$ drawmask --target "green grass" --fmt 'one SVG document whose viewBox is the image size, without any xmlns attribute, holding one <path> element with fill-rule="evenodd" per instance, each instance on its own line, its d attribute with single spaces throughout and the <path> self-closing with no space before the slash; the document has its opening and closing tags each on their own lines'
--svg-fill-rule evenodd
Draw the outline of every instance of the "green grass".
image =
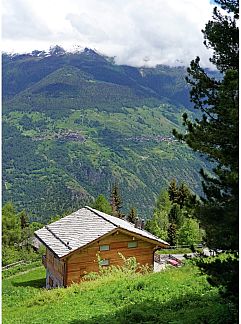
<svg viewBox="0 0 241 324">
<path fill-rule="evenodd" d="M 108 276 L 100 278 L 95 281 L 85 282 L 80 285 L 75 284 L 66 289 L 56 289 L 49 291 L 42 288 L 45 281 L 45 270 L 40 268 L 3 280 L 2 287 L 3 298 L 2 307 L 2 323 L 59 323 L 84 324 L 145 323 L 181 323 L 186 324 L 211 323 L 234 323 L 231 318 L 227 304 L 222 304 L 217 289 L 210 286 L 207 282 L 205 276 L 201 275 L 196 267 L 192 265 L 187 265 L 181 268 L 173 268 L 159 273 L 142 275 L 136 274 Z"/>
<path fill-rule="evenodd" d="M 8 269 L 2 271 L 2 278 L 7 278 L 15 275 L 19 273 L 26 272 L 32 270 L 32 268 L 41 267 L 42 265 L 42 261 L 40 260 L 36 260 L 38 261 L 30 261 L 25 264 L 20 264 Z"/>
</svg>

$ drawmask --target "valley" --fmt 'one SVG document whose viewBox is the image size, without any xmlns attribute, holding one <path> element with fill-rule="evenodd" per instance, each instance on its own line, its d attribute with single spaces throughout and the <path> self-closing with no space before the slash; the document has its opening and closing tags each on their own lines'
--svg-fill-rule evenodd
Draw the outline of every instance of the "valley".
<svg viewBox="0 0 241 324">
<path fill-rule="evenodd" d="M 123 200 L 123 211 L 127 212 L 131 207 L 135 206 L 143 219 L 151 216 L 157 194 L 174 178 L 181 182 L 186 182 L 195 193 L 202 194 L 198 170 L 202 168 L 206 169 L 210 167 L 205 159 L 194 153 L 184 144 L 177 141 L 172 135 L 172 129 L 182 130 L 182 114 L 187 111 L 194 119 L 196 114 L 191 107 L 188 98 L 188 90 L 185 85 L 185 71 L 183 67 L 174 68 L 162 66 L 141 69 L 125 66 L 118 66 L 108 59 L 86 49 L 78 54 L 58 54 L 40 57 L 35 55 L 3 56 L 3 202 L 12 200 L 19 210 L 26 209 L 32 220 L 45 222 L 54 215 L 62 215 L 88 204 L 102 192 L 108 199 L 114 182 L 118 182 Z"/>
</svg>

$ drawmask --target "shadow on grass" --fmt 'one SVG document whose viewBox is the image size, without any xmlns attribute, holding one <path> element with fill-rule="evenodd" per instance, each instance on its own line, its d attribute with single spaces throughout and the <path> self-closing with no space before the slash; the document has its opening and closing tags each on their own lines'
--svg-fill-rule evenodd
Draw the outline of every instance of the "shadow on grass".
<svg viewBox="0 0 241 324">
<path fill-rule="evenodd" d="M 41 279 L 36 279 L 23 282 L 12 282 L 12 285 L 16 287 L 29 287 L 40 288 L 44 288 L 46 286 L 46 282 L 45 278 L 39 278 Z"/>
<path fill-rule="evenodd" d="M 233 314 L 226 304 L 221 304 L 217 297 L 207 298 L 193 294 L 174 299 L 165 303 L 156 302 L 152 300 L 146 300 L 141 303 L 132 304 L 116 310 L 112 313 L 95 316 L 86 320 L 75 319 L 67 323 L 74 324 L 142 324 L 194 324 L 234 324 L 238 323 L 238 315 Z"/>
</svg>

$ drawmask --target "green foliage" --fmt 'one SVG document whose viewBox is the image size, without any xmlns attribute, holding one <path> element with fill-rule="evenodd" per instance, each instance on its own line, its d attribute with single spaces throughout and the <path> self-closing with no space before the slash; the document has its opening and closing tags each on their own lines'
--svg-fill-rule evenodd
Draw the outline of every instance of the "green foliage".
<svg viewBox="0 0 241 324">
<path fill-rule="evenodd" d="M 13 200 L 17 210 L 25 209 L 31 220 L 47 223 L 50 217 L 57 214 L 61 215 L 67 211 L 72 211 L 92 203 L 92 196 L 97 198 L 101 187 L 105 196 L 109 195 L 111 184 L 115 178 L 121 187 L 126 189 L 121 193 L 124 201 L 123 213 L 127 213 L 133 205 L 138 207 L 138 211 L 145 218 L 150 215 L 158 188 L 166 185 L 166 178 L 170 174 L 175 173 L 179 179 L 184 178 L 187 182 L 193 182 L 192 171 L 197 162 L 197 158 L 191 157 L 185 147 L 175 142 L 168 142 L 160 140 L 152 134 L 162 133 L 167 137 L 173 125 L 162 117 L 162 112 L 157 108 L 153 117 L 150 108 L 138 108 L 137 110 L 129 109 L 119 114 L 108 114 L 90 109 L 86 109 L 84 115 L 79 111 L 71 113 L 68 118 L 61 121 L 59 117 L 54 120 L 50 120 L 43 114 L 34 113 L 29 115 L 34 123 L 45 116 L 47 130 L 44 133 L 33 126 L 31 130 L 36 133 L 25 135 L 18 127 L 18 120 L 23 116 L 15 112 L 8 115 L 8 121 L 4 123 L 3 132 L 4 142 L 3 157 L 4 171 L 3 200 Z M 80 142 L 69 137 L 67 129 L 88 139 L 83 142 L 80 137 Z M 141 126 L 136 119 L 136 114 L 143 116 L 146 124 Z M 104 126 L 107 125 L 108 133 L 100 133 Z M 83 116 L 83 125 L 75 124 L 76 119 L 82 120 Z M 100 125 L 92 127 L 88 124 L 98 121 Z M 193 175 L 197 182 L 198 171 Z M 157 159 L 162 159 L 161 166 Z M 24 150 L 28 150 L 29 154 L 27 156 Z M 26 143 L 22 145 L 22 137 Z M 23 149 L 19 150 L 19 142 Z M 163 122 L 160 127 L 160 118 Z M 111 139 L 107 140 L 111 134 Z M 180 165 L 182 159 L 182 168 Z"/>
<path fill-rule="evenodd" d="M 36 223 L 31 226 L 28 222 L 28 217 L 25 211 L 21 211 L 20 213 L 17 213 L 12 203 L 8 202 L 3 206 L 2 211 L 2 265 L 4 266 L 22 260 L 26 261 L 39 259 L 39 256 L 32 250 L 31 246 L 30 241 L 35 229 L 42 227 L 42 224 Z"/>
<path fill-rule="evenodd" d="M 175 179 L 172 179 L 169 185 L 168 191 L 171 202 L 180 206 L 181 210 L 184 206 L 186 209 L 190 209 L 194 210 L 198 205 L 198 203 L 197 198 L 195 194 L 191 193 L 190 189 L 183 183 L 182 183 L 178 186 Z"/>
<path fill-rule="evenodd" d="M 201 242 L 202 240 L 202 233 L 200 229 L 199 224 L 197 220 L 192 218 L 186 218 L 183 223 L 183 225 L 179 228 L 177 237 L 178 243 L 178 244 L 189 245 L 195 245 Z"/>
<path fill-rule="evenodd" d="M 160 187 L 165 187 L 170 178 L 175 174 L 179 180 L 192 185 L 195 192 L 200 177 L 198 172 L 193 170 L 207 166 L 200 157 L 194 154 L 184 145 L 179 143 L 172 138 L 171 131 L 174 126 L 181 131 L 182 127 L 179 116 L 190 107 L 184 76 L 185 68 L 161 66 L 151 69 L 119 66 L 101 55 L 84 53 L 55 55 L 51 50 L 52 55 L 45 58 L 44 53 L 12 56 L 3 54 L 3 202 L 13 201 L 17 211 L 26 210 L 30 220 L 45 223 L 54 215 L 61 215 L 91 204 L 101 191 L 106 198 L 115 179 L 123 190 L 122 197 L 125 204 L 121 210 L 126 216 L 132 206 L 138 206 L 138 211 L 144 219 L 151 216 L 155 199 Z"/>
<path fill-rule="evenodd" d="M 37 150 L 38 149 L 37 142 L 28 137 L 23 135 L 16 127 L 9 126 L 7 123 L 3 123 L 3 135 L 5 142 L 3 152 L 3 161 L 5 172 L 4 178 L 10 185 L 3 188 L 4 203 L 8 200 L 13 201 L 17 211 L 25 209 L 30 216 L 30 220 L 40 221 L 46 223 L 46 219 L 53 215 L 59 214 L 61 215 L 68 211 L 73 211 L 88 203 L 90 196 L 79 184 L 77 187 L 73 180 L 66 174 L 52 162 L 46 160 Z M 58 157 L 64 164 L 64 160 L 60 151 Z M 50 146 L 47 145 L 47 152 Z M 55 153 L 53 149 L 51 153 Z"/>
<path fill-rule="evenodd" d="M 168 190 L 161 191 L 154 210 L 152 218 L 147 221 L 145 228 L 155 235 L 169 242 L 172 247 L 177 244 L 190 245 L 202 242 L 203 232 L 199 227 L 199 224 L 195 218 L 198 202 L 195 195 L 192 194 L 187 186 L 182 184 L 178 187 L 175 180 L 171 180 Z"/>
<path fill-rule="evenodd" d="M 211 161 L 215 162 L 212 176 L 203 170 L 200 171 L 203 178 L 203 187 L 205 198 L 198 214 L 201 224 L 205 228 L 207 245 L 212 248 L 227 250 L 236 253 L 239 247 L 239 234 L 238 230 L 239 220 L 239 163 L 238 159 L 239 151 L 238 141 L 239 131 L 239 37 L 238 21 L 239 15 L 239 2 L 235 0 L 215 0 L 228 14 L 223 13 L 215 7 L 213 13 L 213 20 L 208 22 L 203 31 L 205 40 L 204 44 L 213 50 L 213 55 L 210 59 L 221 73 L 221 77 L 217 79 L 210 77 L 206 71 L 201 67 L 199 57 L 192 61 L 189 68 L 187 82 L 192 86 L 190 96 L 195 108 L 200 110 L 203 114 L 202 118 L 192 121 L 185 113 L 182 117 L 187 130 L 185 136 L 174 130 L 174 135 L 183 140 L 194 150 L 202 153 Z M 228 293 L 227 295 L 237 301 L 237 290 L 233 283 L 233 278 L 237 278 L 238 270 L 238 262 L 217 266 L 220 262 L 218 260 L 214 267 L 208 265 L 203 268 L 206 273 L 211 274 L 211 282 L 215 285 L 219 284 L 224 287 Z M 230 268 L 232 268 L 231 283 L 228 278 Z"/>
<path fill-rule="evenodd" d="M 185 217 L 183 212 L 180 207 L 177 203 L 173 203 L 173 204 L 170 211 L 168 215 L 168 218 L 170 223 L 174 223 L 176 224 L 178 228 L 182 226 Z"/>
<path fill-rule="evenodd" d="M 212 285 L 218 287 L 220 292 L 222 296 L 230 302 L 230 301 L 234 303 L 234 305 L 238 305 L 238 300 L 239 290 L 238 285 L 239 275 L 237 269 L 239 265 L 238 253 L 231 253 L 227 252 L 225 253 L 221 253 L 216 256 L 212 258 L 201 258 L 196 261 L 196 264 L 201 268 L 202 272 L 208 275 L 208 282 Z M 236 307 L 236 312 L 238 311 Z"/>
<path fill-rule="evenodd" d="M 234 16 L 222 15 L 216 7 L 214 11 L 213 21 L 209 21 L 204 31 L 205 41 L 207 46 L 213 48 L 214 52 L 213 56 L 211 60 L 222 73 L 222 80 L 212 78 L 200 67 L 199 58 L 191 62 L 191 66 L 188 70 L 189 76 L 187 80 L 192 87 L 190 94 L 196 108 L 203 112 L 203 117 L 192 122 L 187 115 L 183 115 L 184 123 L 188 132 L 184 135 L 179 135 L 193 150 L 201 152 L 210 160 L 215 162 L 214 175 L 211 176 L 202 170 L 201 173 L 203 177 L 203 188 L 205 195 L 204 208 L 203 213 L 200 213 L 200 219 L 206 231 L 208 244 L 214 247 L 226 249 L 238 249 L 238 133 L 238 54 L 239 50 L 238 37 L 238 28 L 236 24 L 239 6 L 237 1 L 217 1 L 217 3 L 221 3 L 227 11 L 232 11 Z"/>
<path fill-rule="evenodd" d="M 204 43 L 207 48 L 211 48 L 214 50 L 213 55 L 210 61 L 222 72 L 226 71 L 230 69 L 238 71 L 239 67 L 239 29 L 236 23 L 239 18 L 239 4 L 238 0 L 214 0 L 217 4 L 221 5 L 222 9 L 233 15 L 224 15 L 219 11 L 217 7 L 214 8 L 213 16 L 213 20 L 208 22 L 205 27 L 203 31 L 205 40 Z"/>
<path fill-rule="evenodd" d="M 21 240 L 21 226 L 20 219 L 16 213 L 16 212 L 12 203 L 8 202 L 3 206 L 2 211 L 2 245 L 13 246 L 14 244 L 18 244 Z"/>
<path fill-rule="evenodd" d="M 135 223 L 138 219 L 137 211 L 136 208 L 132 207 L 130 210 L 130 211 L 126 218 L 127 220 L 128 221 L 134 224 L 135 224 Z"/>
<path fill-rule="evenodd" d="M 18 265 L 15 265 L 15 266 L 2 271 L 2 279 L 8 278 L 13 276 L 14 275 L 18 275 L 22 273 L 23 272 L 28 272 L 30 269 L 31 271 L 35 268 L 37 268 L 37 267 L 42 269 L 42 262 L 41 255 L 40 253 L 40 257 L 38 260 L 34 261 L 27 261 Z M 42 270 L 41 273 L 43 272 Z"/>
<path fill-rule="evenodd" d="M 137 261 L 135 257 L 132 257 L 126 258 L 120 253 L 118 253 L 118 254 L 122 261 L 122 265 L 112 266 L 114 265 L 108 266 L 102 266 L 101 263 L 101 258 L 99 254 L 97 254 L 97 260 L 99 264 L 99 271 L 97 272 L 92 272 L 87 274 L 82 278 L 85 280 L 95 280 L 101 278 L 107 278 L 107 280 L 111 279 L 115 280 L 118 278 L 123 278 L 132 276 L 134 278 L 139 275 L 142 274 L 146 274 L 152 272 L 153 269 L 150 266 L 146 265 L 140 265 Z"/>
<path fill-rule="evenodd" d="M 61 219 L 61 216 L 57 215 L 53 216 L 52 216 L 48 222 L 48 224 L 50 224 Z"/>
<path fill-rule="evenodd" d="M 20 212 L 19 215 L 21 224 L 21 228 L 22 230 L 28 227 L 29 227 L 29 221 L 28 216 L 25 210 L 24 210 Z"/>
<path fill-rule="evenodd" d="M 30 222 L 29 228 L 30 226 L 31 233 L 33 233 L 37 230 L 43 227 L 44 225 L 38 222 L 32 222 L 31 224 Z"/>
<path fill-rule="evenodd" d="M 177 186 L 176 181 L 175 179 L 172 179 L 169 185 L 168 191 L 169 197 L 172 203 L 177 203 L 178 191 L 179 191 Z"/>
<path fill-rule="evenodd" d="M 170 223 L 167 231 L 168 238 L 168 242 L 169 242 L 171 246 L 175 246 L 177 242 L 177 225 L 174 223 Z"/>
<path fill-rule="evenodd" d="M 106 199 L 104 195 L 100 194 L 96 199 L 93 204 L 92 207 L 95 209 L 110 215 L 112 214 L 112 209 L 110 204 L 107 199 Z"/>
<path fill-rule="evenodd" d="M 3 245 L 2 248 L 2 266 L 3 266 L 17 262 L 23 260 L 23 253 L 20 252 L 22 252 L 21 249 L 17 249 L 16 247 L 5 245 Z"/>
<path fill-rule="evenodd" d="M 41 254 L 37 252 L 33 251 L 34 250 L 30 247 L 20 247 L 14 246 L 16 247 L 2 245 L 2 266 L 5 266 L 19 261 L 30 262 L 34 261 L 41 260 Z"/>
<path fill-rule="evenodd" d="M 171 201 L 166 190 L 162 190 L 157 200 L 155 210 L 154 208 L 154 212 L 161 211 L 167 211 L 165 212 L 169 213 L 172 205 L 171 206 Z"/>
<path fill-rule="evenodd" d="M 169 198 L 168 192 L 166 190 L 162 190 L 157 200 L 155 210 L 154 208 L 153 216 L 151 219 L 146 222 L 145 229 L 155 235 L 165 240 L 169 237 L 167 232 L 169 224 L 169 221 L 168 216 L 170 212 L 171 208 L 171 202 Z"/>
<path fill-rule="evenodd" d="M 114 184 L 111 191 L 111 201 L 112 215 L 119 218 L 124 218 L 124 214 L 121 212 L 122 204 L 122 199 L 120 195 L 120 190 L 118 185 L 116 184 L 118 183 L 114 183 Z"/>
<path fill-rule="evenodd" d="M 68 288 L 48 290 L 42 289 L 45 283 L 45 269 L 41 268 L 3 280 L 2 287 L 2 323 L 47 323 L 51 322 L 58 323 L 72 323 L 98 324 L 127 323 L 158 323 L 163 324 L 172 322 L 189 324 L 196 323 L 208 323 L 212 324 L 231 323 L 236 324 L 232 311 L 232 304 L 222 304 L 216 288 L 211 287 L 206 280 L 192 264 L 176 269 L 168 269 L 160 273 L 142 275 L 135 273 L 118 276 L 101 276 L 97 280 L 83 282 L 79 285 L 75 284 Z"/>
</svg>

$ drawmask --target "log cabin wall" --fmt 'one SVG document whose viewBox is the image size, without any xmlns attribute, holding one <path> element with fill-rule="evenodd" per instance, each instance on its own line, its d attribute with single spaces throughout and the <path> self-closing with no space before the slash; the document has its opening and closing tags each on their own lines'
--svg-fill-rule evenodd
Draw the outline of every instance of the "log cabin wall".
<svg viewBox="0 0 241 324">
<path fill-rule="evenodd" d="M 51 251 L 47 249 L 46 252 L 46 288 L 60 287 L 64 286 L 64 273 L 65 271 L 64 262 L 62 261 L 54 255 Z"/>
<path fill-rule="evenodd" d="M 135 257 L 137 261 L 141 265 L 147 265 L 153 266 L 153 256 L 155 245 L 136 237 L 132 235 L 128 235 L 120 232 L 116 232 L 96 242 L 81 250 L 77 251 L 67 258 L 66 262 L 67 264 L 66 285 L 68 286 L 74 282 L 80 282 L 80 281 L 84 274 L 91 272 L 97 272 L 99 269 L 97 258 L 97 253 L 99 253 L 101 259 L 109 261 L 103 261 L 109 263 L 109 265 L 123 265 L 123 261 L 118 254 L 119 251 L 126 258 L 131 257 Z M 106 249 L 109 245 L 109 250 L 100 251 L 100 249 Z M 132 242 L 137 242 L 137 247 L 134 247 L 136 243 Z"/>
</svg>

